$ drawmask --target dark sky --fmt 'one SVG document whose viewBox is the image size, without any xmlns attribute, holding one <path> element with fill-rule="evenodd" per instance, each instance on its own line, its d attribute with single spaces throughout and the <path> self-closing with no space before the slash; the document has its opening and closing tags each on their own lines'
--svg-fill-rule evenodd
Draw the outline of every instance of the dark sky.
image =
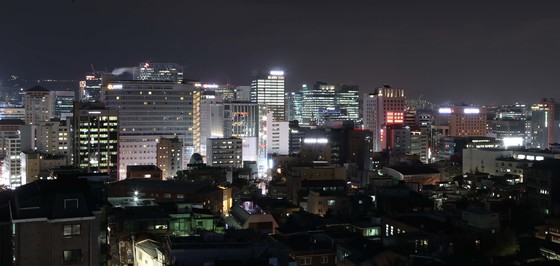
<svg viewBox="0 0 560 266">
<path fill-rule="evenodd" d="M 459 102 L 482 104 L 520 102 L 531 103 L 543 97 L 560 98 L 560 1 L 503 0 L 438 1 L 422 0 L 407 1 L 303 0 L 205 1 L 181 0 L 28 0 L 0 0 L 0 79 L 14 73 L 31 79 L 44 78 L 81 79 L 92 63 L 97 69 L 131 66 L 146 60 L 154 62 L 177 62 L 186 66 L 186 77 L 208 81 L 244 85 L 249 84 L 252 71 L 258 69 L 284 68 L 290 89 L 319 80 L 334 83 L 358 84 L 364 92 L 383 84 L 405 88 L 408 98 L 424 97 L 436 103 Z"/>
</svg>

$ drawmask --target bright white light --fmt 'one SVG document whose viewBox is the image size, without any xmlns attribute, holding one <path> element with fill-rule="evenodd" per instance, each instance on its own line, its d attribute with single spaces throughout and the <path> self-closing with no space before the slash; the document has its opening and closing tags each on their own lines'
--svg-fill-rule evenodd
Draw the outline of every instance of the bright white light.
<svg viewBox="0 0 560 266">
<path fill-rule="evenodd" d="M 452 109 L 450 108 L 439 108 L 439 113 L 442 114 L 450 114 L 452 111 Z"/>
<path fill-rule="evenodd" d="M 284 71 L 276 70 L 272 70 L 274 71 L 270 71 L 270 75 L 279 76 L 280 76 L 284 75 Z"/>
<path fill-rule="evenodd" d="M 101 112 L 99 111 L 89 111 L 88 114 L 101 114 Z"/>
<path fill-rule="evenodd" d="M 506 137 L 504 138 L 503 139 L 503 144 L 505 148 L 513 146 L 522 146 L 523 144 L 523 138 L 521 137 Z"/>
<path fill-rule="evenodd" d="M 313 144 L 311 143 L 315 144 L 313 143 L 323 144 L 328 143 L 328 139 L 324 138 L 317 139 L 315 138 L 305 138 L 303 141 L 304 143 Z"/>
<path fill-rule="evenodd" d="M 139 192 L 138 191 L 134 191 L 134 196 L 138 196 Z"/>
<path fill-rule="evenodd" d="M 465 114 L 476 114 L 480 113 L 480 109 L 478 108 L 465 108 L 464 111 Z"/>
</svg>

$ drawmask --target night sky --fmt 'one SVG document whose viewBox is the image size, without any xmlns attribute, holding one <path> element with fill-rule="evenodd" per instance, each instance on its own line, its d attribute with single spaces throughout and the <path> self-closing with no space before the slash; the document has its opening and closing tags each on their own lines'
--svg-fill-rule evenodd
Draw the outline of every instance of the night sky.
<svg viewBox="0 0 560 266">
<path fill-rule="evenodd" d="M 278 68 L 285 69 L 290 91 L 318 80 L 333 83 L 359 84 L 363 93 L 383 84 L 405 88 L 408 98 L 422 97 L 437 103 L 447 102 L 484 104 L 521 102 L 532 103 L 543 97 L 560 98 L 560 1 L 489 1 L 440 1 L 418 0 L 411 1 L 293 0 L 218 1 L 164 0 L 50 0 L 0 0 L 0 78 L 4 79 L 13 73 L 30 79 L 51 78 L 80 80 L 93 66 L 98 70 L 137 65 L 141 61 L 176 62 L 185 66 L 186 77 L 211 82 L 249 85 L 252 70 Z"/>
</svg>

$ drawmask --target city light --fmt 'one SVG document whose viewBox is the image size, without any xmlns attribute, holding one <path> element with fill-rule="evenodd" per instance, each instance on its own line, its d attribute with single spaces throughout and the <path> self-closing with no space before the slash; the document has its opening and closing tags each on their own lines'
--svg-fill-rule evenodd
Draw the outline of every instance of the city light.
<svg viewBox="0 0 560 266">
<path fill-rule="evenodd" d="M 452 113 L 452 109 L 447 107 L 441 107 L 443 108 L 439 108 L 439 113 L 442 114 L 448 114 Z"/>
<path fill-rule="evenodd" d="M 284 71 L 276 70 L 272 70 L 274 71 L 270 71 L 270 75 L 276 76 L 280 76 L 284 75 Z"/>
<path fill-rule="evenodd" d="M 478 114 L 480 113 L 480 109 L 478 108 L 465 108 L 463 112 L 466 114 Z"/>
<path fill-rule="evenodd" d="M 305 143 L 310 144 L 323 144 L 328 143 L 328 139 L 324 138 L 306 138 L 302 141 Z"/>
</svg>

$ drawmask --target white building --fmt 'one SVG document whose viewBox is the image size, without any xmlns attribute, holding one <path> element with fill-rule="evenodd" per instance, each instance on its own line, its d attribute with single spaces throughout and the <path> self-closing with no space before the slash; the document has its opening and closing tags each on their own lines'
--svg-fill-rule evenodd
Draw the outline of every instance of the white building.
<svg viewBox="0 0 560 266">
<path fill-rule="evenodd" d="M 259 72 L 251 83 L 251 101 L 267 107 L 269 111 L 275 112 L 273 116 L 274 121 L 286 121 L 285 116 L 285 80 L 284 71 L 270 71 L 269 73 Z"/>
<path fill-rule="evenodd" d="M 157 165 L 157 141 L 161 138 L 171 138 L 178 137 L 183 144 L 183 168 L 185 168 L 191 155 L 200 150 L 200 118 L 199 114 L 200 98 L 200 91 L 195 90 L 194 84 L 180 84 L 173 82 L 145 81 L 122 81 L 113 76 L 105 79 L 102 87 L 103 91 L 103 100 L 107 107 L 119 110 L 119 121 L 120 125 L 119 138 L 120 151 L 119 160 L 119 179 L 126 179 L 126 166 L 131 165 Z"/>
<path fill-rule="evenodd" d="M 289 153 L 289 122 L 277 122 L 273 121 L 273 113 L 269 112 L 267 116 L 267 131 L 266 135 L 267 143 L 267 154 L 288 155 Z"/>
</svg>

